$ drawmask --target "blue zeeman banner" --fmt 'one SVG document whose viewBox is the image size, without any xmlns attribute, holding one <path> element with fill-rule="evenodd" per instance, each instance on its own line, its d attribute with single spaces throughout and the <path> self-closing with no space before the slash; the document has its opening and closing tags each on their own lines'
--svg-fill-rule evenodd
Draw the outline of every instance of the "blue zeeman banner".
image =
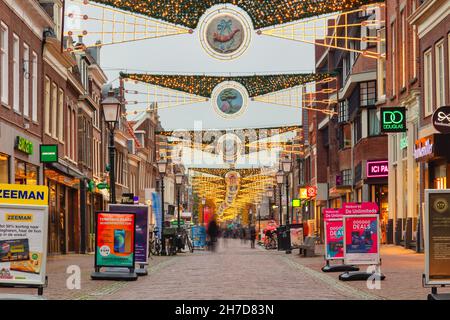
<svg viewBox="0 0 450 320">
<path fill-rule="evenodd" d="M 205 247 L 206 245 L 206 228 L 203 226 L 193 226 L 192 229 L 192 234 L 193 246 L 196 247 Z"/>
<path fill-rule="evenodd" d="M 161 203 L 159 195 L 157 192 L 152 192 L 152 206 L 153 212 L 155 216 L 156 223 L 158 230 L 158 236 L 161 240 L 162 220 L 162 216 Z"/>
</svg>

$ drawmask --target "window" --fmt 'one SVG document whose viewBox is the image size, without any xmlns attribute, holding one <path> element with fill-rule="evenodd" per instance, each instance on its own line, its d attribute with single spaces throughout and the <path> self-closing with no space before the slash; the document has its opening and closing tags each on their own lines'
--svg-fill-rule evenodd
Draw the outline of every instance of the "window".
<svg viewBox="0 0 450 320">
<path fill-rule="evenodd" d="M 51 94 L 50 89 L 51 91 L 51 84 L 50 80 L 47 76 L 45 79 L 44 106 L 44 121 L 45 133 L 49 135 L 51 134 L 50 129 L 50 112 Z"/>
<path fill-rule="evenodd" d="M 383 41 L 379 41 L 377 45 L 378 45 L 378 51 L 380 55 L 380 59 L 377 59 L 377 79 L 378 85 L 377 89 L 378 93 L 378 99 L 381 100 L 386 94 L 386 61 L 385 57 L 386 53 L 386 44 L 385 40 L 384 42 L 386 29 L 384 28 L 381 29 L 377 31 L 378 35 L 378 37 Z"/>
<path fill-rule="evenodd" d="M 380 118 L 379 111 L 376 109 L 370 109 L 368 110 L 369 122 L 369 136 L 373 136 L 380 135 Z"/>
<path fill-rule="evenodd" d="M 9 77 L 9 54 L 8 37 L 9 39 L 8 32 L 8 28 L 2 21 L 0 24 L 0 99 L 2 104 L 9 105 L 9 90 L 8 86 L 9 82 L 8 75 Z"/>
<path fill-rule="evenodd" d="M 38 121 L 38 69 L 37 71 L 38 58 L 36 52 L 33 51 L 32 56 L 32 113 L 32 120 L 36 122 Z"/>
<path fill-rule="evenodd" d="M 401 57 L 402 55 L 401 67 L 402 73 L 401 78 L 402 84 L 402 88 L 406 88 L 406 27 L 407 29 L 405 10 L 402 10 L 401 13 Z"/>
<path fill-rule="evenodd" d="M 76 114 L 75 110 L 72 111 L 71 124 L 71 129 L 72 127 L 71 136 L 72 141 L 71 144 L 71 156 L 72 160 L 75 160 L 75 155 L 76 145 L 75 147 L 76 139 L 75 133 L 76 131 Z"/>
<path fill-rule="evenodd" d="M 20 42 L 19 37 L 15 34 L 13 34 L 13 108 L 16 112 L 20 112 Z"/>
<path fill-rule="evenodd" d="M 24 82 L 23 89 L 24 90 L 23 97 L 23 112 L 24 116 L 29 117 L 30 113 L 30 59 L 30 50 L 28 45 L 24 43 L 23 60 L 23 73 L 24 71 L 23 79 L 23 84 Z"/>
<path fill-rule="evenodd" d="M 360 83 L 360 106 L 366 106 L 375 105 L 376 101 L 376 81 L 372 81 L 368 82 L 364 82 Z"/>
<path fill-rule="evenodd" d="M 396 93 L 396 55 L 396 32 L 395 23 L 394 21 L 391 25 L 391 82 L 392 90 L 391 94 L 393 97 Z"/>
<path fill-rule="evenodd" d="M 439 107 L 445 104 L 445 73 L 444 50 L 444 42 L 442 41 L 437 44 L 435 50 L 436 72 L 436 107 Z"/>
<path fill-rule="evenodd" d="M 349 169 L 341 171 L 342 183 L 343 186 L 348 186 L 352 185 L 352 173 L 351 169 Z"/>
<path fill-rule="evenodd" d="M 433 79 L 432 75 L 433 71 L 432 62 L 432 56 L 431 49 L 430 49 L 424 53 L 424 80 L 423 84 L 424 88 L 424 106 L 425 116 L 429 116 L 432 114 L 433 94 L 433 84 L 432 79 Z"/>
<path fill-rule="evenodd" d="M 362 129 L 361 118 L 361 114 L 358 114 L 354 121 L 354 144 L 358 143 L 359 141 L 362 137 Z"/>
<path fill-rule="evenodd" d="M 64 133 L 63 129 L 64 123 L 63 121 L 64 117 L 64 92 L 61 88 L 59 91 L 59 95 L 58 106 L 59 104 L 58 111 L 58 137 L 59 141 L 63 142 L 64 140 Z"/>
<path fill-rule="evenodd" d="M 348 120 L 349 115 L 348 112 L 348 100 L 343 100 L 345 101 L 340 101 L 338 107 L 339 107 L 338 112 L 338 122 L 340 123 L 347 122 Z"/>
<path fill-rule="evenodd" d="M 348 124 L 341 127 L 338 132 L 339 138 L 339 149 L 342 149 L 351 147 L 351 126 Z"/>
<path fill-rule="evenodd" d="M 68 125 L 66 127 L 66 137 L 67 137 L 65 145 L 65 153 L 67 157 L 71 159 L 72 157 L 71 151 L 72 147 L 71 145 L 72 143 L 72 137 L 71 139 L 73 129 L 72 124 L 72 112 L 71 107 L 68 103 L 66 108 L 67 110 L 67 121 Z"/>
<path fill-rule="evenodd" d="M 0 154 L 0 183 L 4 184 L 8 184 L 9 182 L 9 164 L 10 158 L 8 155 L 1 153 Z"/>
<path fill-rule="evenodd" d="M 37 185 L 39 181 L 39 167 L 33 165 L 29 163 L 16 159 L 15 160 L 15 184 Z"/>
<path fill-rule="evenodd" d="M 56 83 L 52 83 L 52 98 L 51 107 L 52 111 L 51 112 L 52 124 L 51 129 L 51 133 L 54 138 L 57 138 L 57 126 L 58 102 L 57 97 L 58 99 L 58 91 Z"/>
</svg>

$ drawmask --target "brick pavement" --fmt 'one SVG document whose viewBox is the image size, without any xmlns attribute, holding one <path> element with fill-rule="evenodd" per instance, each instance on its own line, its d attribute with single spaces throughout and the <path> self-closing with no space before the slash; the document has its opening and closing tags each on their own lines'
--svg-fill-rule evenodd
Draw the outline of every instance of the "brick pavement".
<svg viewBox="0 0 450 320">
<path fill-rule="evenodd" d="M 429 290 L 421 287 L 421 276 L 423 269 L 423 255 L 394 246 L 382 246 L 381 255 L 383 261 L 382 270 L 387 279 L 381 283 L 381 290 L 368 290 L 365 282 L 342 282 L 338 280 L 338 273 L 324 273 L 319 270 L 324 265 L 323 256 L 307 258 L 299 256 L 297 249 L 290 255 L 274 250 L 268 251 L 260 247 L 250 249 L 250 243 L 242 244 L 240 240 L 230 240 L 221 243 L 216 252 L 198 250 L 193 253 L 183 253 L 173 257 L 153 257 L 150 263 L 148 276 L 139 278 L 137 282 L 92 281 L 89 274 L 93 271 L 94 255 L 73 255 L 50 257 L 48 264 L 49 287 L 43 292 L 47 299 L 79 299 L 84 300 L 107 299 L 154 299 L 158 300 L 223 299 L 237 300 L 256 299 L 425 299 Z M 66 270 L 69 265 L 79 265 L 82 271 L 81 290 L 68 290 L 66 286 Z M 29 289 L 0 289 L 0 293 L 16 293 L 27 294 L 37 292 Z M 322 246 L 317 246 L 317 252 L 322 251 Z"/>
</svg>

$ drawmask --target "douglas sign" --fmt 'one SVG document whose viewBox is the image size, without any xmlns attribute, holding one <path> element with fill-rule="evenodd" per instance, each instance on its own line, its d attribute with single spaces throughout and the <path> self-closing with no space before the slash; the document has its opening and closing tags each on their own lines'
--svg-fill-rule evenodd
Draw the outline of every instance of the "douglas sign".
<svg viewBox="0 0 450 320">
<path fill-rule="evenodd" d="M 432 120 L 433 125 L 435 129 L 441 133 L 450 133 L 450 106 L 444 106 L 439 108 L 434 112 Z"/>
<path fill-rule="evenodd" d="M 391 133 L 406 132 L 406 107 L 387 107 L 381 109 L 381 131 L 384 133 Z"/>
</svg>

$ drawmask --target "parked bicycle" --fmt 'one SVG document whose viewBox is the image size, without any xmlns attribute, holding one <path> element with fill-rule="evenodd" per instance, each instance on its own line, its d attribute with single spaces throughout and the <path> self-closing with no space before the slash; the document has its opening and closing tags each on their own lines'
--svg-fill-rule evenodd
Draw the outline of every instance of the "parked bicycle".
<svg viewBox="0 0 450 320">
<path fill-rule="evenodd" d="M 149 257 L 152 255 L 160 255 L 162 246 L 161 241 L 158 236 L 158 228 L 156 228 L 152 231 L 154 232 L 150 232 L 149 241 Z"/>
<path fill-rule="evenodd" d="M 269 250 L 270 249 L 277 249 L 277 239 L 276 232 L 274 231 L 270 231 L 268 232 L 267 232 L 265 237 L 264 242 L 265 249 Z"/>
</svg>

